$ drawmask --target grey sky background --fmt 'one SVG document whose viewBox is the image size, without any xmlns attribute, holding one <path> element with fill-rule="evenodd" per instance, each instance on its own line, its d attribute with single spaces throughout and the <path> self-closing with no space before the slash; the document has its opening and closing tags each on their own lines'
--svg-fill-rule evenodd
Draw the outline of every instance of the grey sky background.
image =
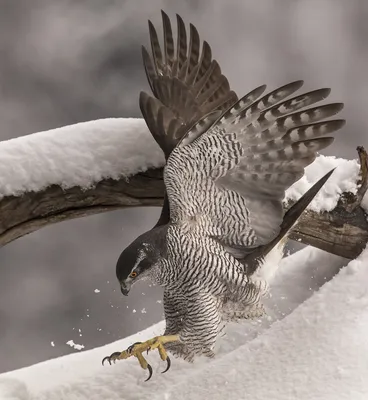
<svg viewBox="0 0 368 400">
<path fill-rule="evenodd" d="M 140 116 L 138 102 L 139 91 L 148 89 L 141 61 L 140 45 L 148 43 L 147 18 L 151 19 L 158 28 L 161 24 L 160 9 L 164 9 L 172 18 L 178 13 L 188 22 L 196 24 L 202 38 L 207 40 L 233 88 L 241 95 L 266 82 L 271 89 L 295 79 L 304 79 L 306 90 L 326 86 L 332 88 L 331 101 L 345 101 L 346 128 L 337 135 L 337 140 L 327 153 L 355 159 L 355 146 L 368 144 L 366 109 L 368 94 L 367 64 L 368 56 L 368 3 L 364 0 L 220 0 L 213 1 L 153 0 L 116 1 L 110 0 L 0 0 L 0 139 L 4 140 L 73 123 L 99 118 Z M 115 276 L 115 263 L 122 248 L 155 223 L 159 213 L 157 209 L 136 209 L 115 212 L 54 225 L 20 239 L 0 250 L 0 372 L 16 368 L 75 351 L 65 344 L 70 339 L 84 345 L 86 349 L 107 343 L 135 332 L 162 318 L 161 290 L 142 283 L 126 299 L 120 294 Z"/>
</svg>

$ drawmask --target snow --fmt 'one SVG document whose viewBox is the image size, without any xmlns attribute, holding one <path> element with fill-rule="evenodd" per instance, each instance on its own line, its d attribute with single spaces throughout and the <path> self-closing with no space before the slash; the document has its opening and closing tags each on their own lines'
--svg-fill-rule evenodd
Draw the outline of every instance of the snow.
<svg viewBox="0 0 368 400">
<path fill-rule="evenodd" d="M 17 196 L 28 191 L 39 191 L 53 184 L 59 185 L 64 189 L 76 186 L 89 188 L 102 179 L 107 178 L 119 179 L 123 176 L 128 177 L 136 173 L 155 167 L 161 167 L 164 163 L 164 155 L 150 134 L 143 119 L 124 118 L 104 119 L 76 124 L 0 142 L 0 197 L 11 195 Z"/>
<path fill-rule="evenodd" d="M 210 398 L 214 400 L 250 398 L 254 400 L 308 400 L 312 399 L 335 400 L 365 400 L 368 395 L 368 309 L 368 248 L 356 260 L 349 263 L 341 258 L 309 247 L 283 259 L 271 282 L 271 297 L 267 299 L 268 318 L 258 321 L 229 325 L 226 336 L 220 339 L 216 357 L 212 359 L 199 359 L 193 364 L 173 358 L 171 370 L 163 376 L 159 373 L 165 367 L 156 353 L 150 353 L 148 357 L 155 372 L 150 382 L 143 382 L 146 374 L 133 359 L 118 362 L 114 365 L 101 367 L 101 359 L 106 355 L 125 348 L 133 342 L 140 341 L 162 333 L 164 326 L 162 322 L 142 332 L 103 347 L 51 360 L 26 368 L 0 375 L 0 399 L 5 400 L 34 400 L 131 399 L 194 399 Z"/>
<path fill-rule="evenodd" d="M 58 185 L 65 189 L 76 185 L 86 189 L 91 187 L 102 179 L 110 178 L 117 179 L 131 176 L 146 169 L 164 166 L 164 155 L 150 133 L 143 119 L 127 118 L 110 118 L 76 124 L 0 142 L 0 198 L 11 195 L 18 196 L 28 191 L 40 191 L 53 184 Z M 296 200 L 320 177 L 331 169 L 337 167 L 334 173 L 309 207 L 314 210 L 329 211 L 335 207 L 340 194 L 344 191 L 357 192 L 356 182 L 359 169 L 357 160 L 346 160 L 333 157 L 319 156 L 313 164 L 306 168 L 306 175 L 287 191 L 285 200 Z M 368 211 L 368 195 L 362 202 Z"/>
<path fill-rule="evenodd" d="M 80 351 L 81 350 L 85 347 L 83 344 L 78 344 L 74 343 L 74 341 L 73 340 L 69 340 L 66 344 L 75 349 Z M 81 334 L 80 336 L 82 336 Z"/>
<path fill-rule="evenodd" d="M 286 192 L 285 200 L 297 200 L 320 178 L 332 169 L 336 168 L 333 174 L 319 192 L 311 203 L 308 208 L 314 211 L 332 211 L 336 206 L 340 196 L 344 192 L 350 192 L 354 194 L 357 192 L 357 183 L 360 166 L 357 160 L 347 160 L 330 156 L 319 156 L 315 161 L 305 169 L 305 175 L 290 188 Z M 368 202 L 368 196 L 363 200 Z"/>
<path fill-rule="evenodd" d="M 192 398 L 200 393 L 213 400 L 224 399 L 230 392 L 232 398 L 271 399 L 296 399 L 300 400 L 315 399 L 334 400 L 339 399 L 362 400 L 368 397 L 368 360 L 366 356 L 368 351 L 368 288 L 367 284 L 368 274 L 368 249 L 357 260 L 353 261 L 331 282 L 327 284 L 281 323 L 276 323 L 266 332 L 237 351 L 226 355 L 211 365 L 211 369 L 203 369 L 200 373 L 191 377 L 190 385 L 182 383 L 166 392 L 165 398 L 178 400 Z"/>
</svg>

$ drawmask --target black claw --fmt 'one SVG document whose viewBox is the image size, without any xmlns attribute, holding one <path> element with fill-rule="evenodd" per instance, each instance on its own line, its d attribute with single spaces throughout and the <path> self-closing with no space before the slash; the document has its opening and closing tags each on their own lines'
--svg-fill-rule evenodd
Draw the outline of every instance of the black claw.
<svg viewBox="0 0 368 400">
<path fill-rule="evenodd" d="M 126 351 L 129 353 L 131 353 L 135 345 L 143 343 L 141 342 L 135 342 L 135 343 L 129 346 Z"/>
<path fill-rule="evenodd" d="M 104 362 L 107 361 L 108 361 L 111 366 L 110 356 L 107 356 L 102 359 L 102 364 L 104 367 Z"/>
<path fill-rule="evenodd" d="M 152 368 L 149 363 L 148 365 L 147 363 L 147 368 L 149 371 L 149 375 L 147 379 L 146 378 L 145 382 L 151 379 L 153 371 L 152 372 Z"/>
<path fill-rule="evenodd" d="M 167 362 L 167 366 L 165 370 L 160 373 L 165 373 L 170 369 L 171 365 L 171 361 L 169 357 L 168 356 L 166 360 Z"/>
<path fill-rule="evenodd" d="M 102 365 L 104 365 L 104 362 L 107 361 L 108 361 L 111 366 L 111 361 L 114 361 L 115 364 L 116 360 L 116 357 L 120 355 L 122 353 L 118 352 L 115 352 L 113 353 L 109 356 L 104 357 L 102 361 Z"/>
</svg>

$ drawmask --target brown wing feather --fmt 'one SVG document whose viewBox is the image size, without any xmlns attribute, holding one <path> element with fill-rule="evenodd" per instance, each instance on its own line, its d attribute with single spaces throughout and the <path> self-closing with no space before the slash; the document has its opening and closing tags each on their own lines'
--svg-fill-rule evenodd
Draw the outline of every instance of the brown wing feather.
<svg viewBox="0 0 368 400">
<path fill-rule="evenodd" d="M 213 59 L 210 45 L 204 40 L 201 50 L 201 41 L 197 30 L 194 25 L 190 24 L 189 42 L 185 25 L 181 17 L 177 14 L 177 39 L 175 48 L 171 22 L 166 13 L 162 11 L 163 33 L 163 51 L 160 45 L 157 32 L 153 24 L 149 20 L 149 28 L 152 57 L 146 48 L 142 46 L 142 55 L 145 70 L 150 87 L 156 99 L 143 92 L 140 95 L 140 109 L 149 129 L 156 141 L 164 152 L 166 159 L 187 131 L 204 116 L 216 110 L 225 111 L 238 100 L 235 92 L 231 90 L 228 80 L 222 73 L 219 64 Z M 167 196 L 165 196 L 164 205 L 160 218 L 156 226 L 164 224 L 169 222 L 169 210 Z"/>
<path fill-rule="evenodd" d="M 184 23 L 181 17 L 177 15 L 177 23 L 178 29 L 176 50 L 175 52 L 171 23 L 166 13 L 162 11 L 164 44 L 162 52 L 156 29 L 149 20 L 149 28 L 152 54 L 152 58 L 144 46 L 142 50 L 143 61 L 148 80 L 154 96 L 169 110 L 163 124 L 157 124 L 159 106 L 147 100 L 148 95 L 141 94 L 140 106 L 142 113 L 153 136 L 164 152 L 166 159 L 186 131 L 205 115 L 214 110 L 220 110 L 224 111 L 237 101 L 237 95 L 231 90 L 227 78 L 222 74 L 220 66 L 212 57 L 212 52 L 208 43 L 204 41 L 201 49 L 200 37 L 196 28 L 190 23 L 189 45 L 187 39 L 187 35 Z M 181 123 L 174 123 L 170 120 L 169 115 Z"/>
</svg>

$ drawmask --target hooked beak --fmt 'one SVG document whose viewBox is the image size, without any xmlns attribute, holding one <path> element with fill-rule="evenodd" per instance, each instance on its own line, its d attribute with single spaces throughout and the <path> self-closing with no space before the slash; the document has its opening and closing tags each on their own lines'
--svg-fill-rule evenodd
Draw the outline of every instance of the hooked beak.
<svg viewBox="0 0 368 400">
<path fill-rule="evenodd" d="M 124 282 L 122 282 L 120 283 L 121 287 L 121 291 L 124 296 L 128 296 L 129 290 L 130 292 L 131 284 Z"/>
</svg>

